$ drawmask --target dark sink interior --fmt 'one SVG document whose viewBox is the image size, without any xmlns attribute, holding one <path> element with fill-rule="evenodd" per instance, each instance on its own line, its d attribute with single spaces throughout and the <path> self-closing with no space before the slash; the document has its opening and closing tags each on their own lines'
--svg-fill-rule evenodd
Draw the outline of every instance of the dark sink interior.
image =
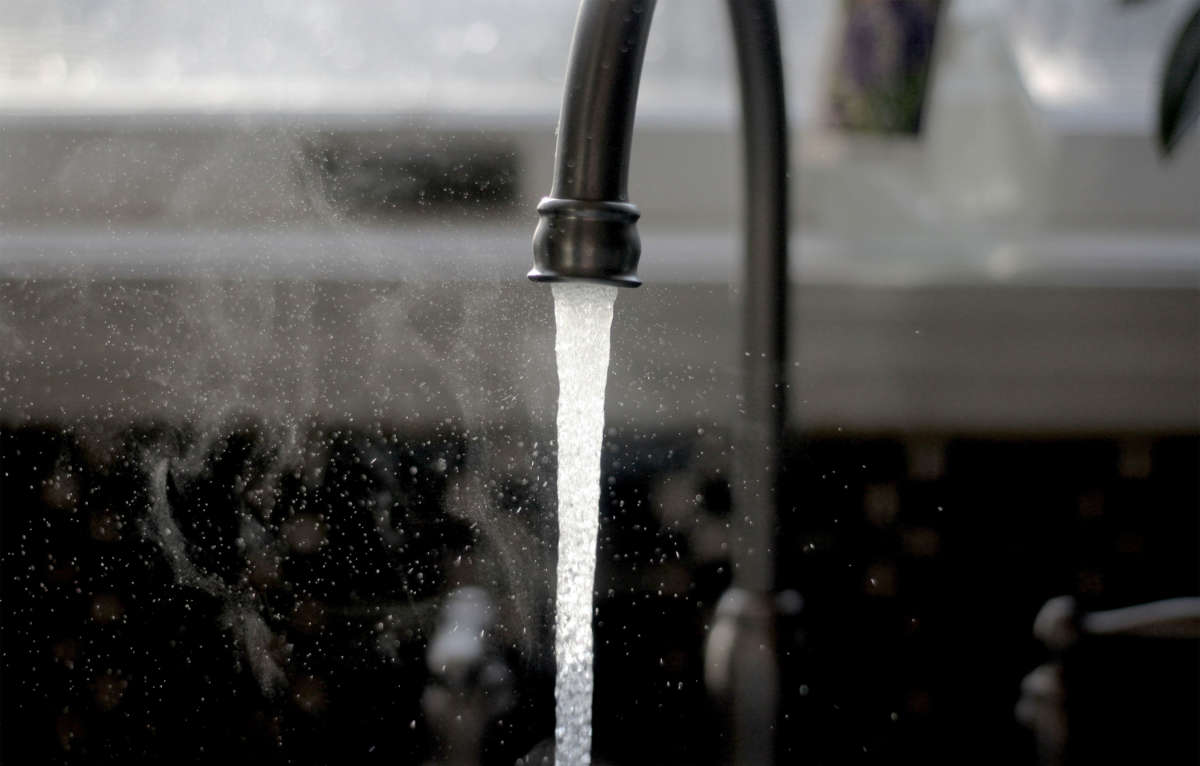
<svg viewBox="0 0 1200 766">
<path fill-rule="evenodd" d="M 424 655 L 438 610 L 455 586 L 481 584 L 501 607 L 493 642 L 513 673 L 516 702 L 485 734 L 485 762 L 508 764 L 553 734 L 552 568 L 554 552 L 553 474 L 546 434 L 514 435 L 513 449 L 480 465 L 478 442 L 452 424 L 418 433 L 397 426 L 323 423 L 288 430 L 248 417 L 208 437 L 195 428 L 148 422 L 106 433 L 27 423 L 2 430 L 4 762 L 419 762 L 440 752 L 421 707 L 431 677 Z M 1030 762 L 1034 743 L 1013 718 L 1021 678 L 1047 656 L 1029 630 L 1038 608 L 1051 596 L 1071 593 L 1089 610 L 1197 593 L 1197 466 L 1200 438 L 1168 435 L 1022 440 L 795 433 L 789 441 L 787 509 L 778 534 L 781 591 L 794 590 L 779 641 L 784 700 L 781 762 Z M 720 763 L 727 743 L 703 687 L 702 643 L 714 604 L 731 577 L 723 546 L 729 507 L 727 435 L 665 435 L 613 430 L 607 441 L 597 592 L 595 753 L 610 763 Z M 1196 709 L 1187 669 L 1195 666 L 1195 644 L 1151 649 L 1126 642 L 1112 651 L 1089 648 L 1075 666 L 1090 682 L 1087 700 L 1075 710 L 1098 747 L 1114 728 L 1159 722 L 1174 748 L 1196 748 L 1176 722 Z M 163 544 L 163 502 L 183 544 Z M 247 518 L 256 520 L 257 539 L 245 540 Z"/>
</svg>

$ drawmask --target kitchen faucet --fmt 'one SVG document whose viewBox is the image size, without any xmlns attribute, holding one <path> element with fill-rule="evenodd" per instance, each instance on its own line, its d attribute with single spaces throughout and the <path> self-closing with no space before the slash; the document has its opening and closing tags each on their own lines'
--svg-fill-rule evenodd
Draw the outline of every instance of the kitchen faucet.
<svg viewBox="0 0 1200 766">
<path fill-rule="evenodd" d="M 775 612 L 773 539 L 779 498 L 779 473 L 786 412 L 788 177 L 787 123 L 778 22 L 773 0 L 728 0 L 740 85 L 744 162 L 744 264 L 740 286 L 742 346 L 733 483 L 732 585 L 719 602 L 706 647 L 706 683 L 722 701 L 731 720 L 734 763 L 761 764 L 773 762 L 778 685 L 774 635 Z M 628 197 L 627 184 L 636 100 L 654 0 L 583 0 L 577 17 L 558 128 L 555 169 L 551 193 L 538 204 L 539 222 L 533 238 L 534 265 L 528 276 L 534 281 L 587 281 L 630 288 L 642 284 L 636 273 L 641 247 L 636 225 L 640 212 Z"/>
</svg>

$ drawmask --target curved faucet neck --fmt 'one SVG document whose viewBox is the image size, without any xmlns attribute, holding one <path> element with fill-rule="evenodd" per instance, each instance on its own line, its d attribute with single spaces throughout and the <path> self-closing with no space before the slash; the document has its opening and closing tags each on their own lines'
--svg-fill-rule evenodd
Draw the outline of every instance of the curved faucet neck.
<svg viewBox="0 0 1200 766">
<path fill-rule="evenodd" d="M 635 112 L 643 60 L 656 0 L 585 0 L 579 10 L 569 60 L 557 134 L 555 171 L 550 197 L 590 201 L 628 201 L 627 182 Z"/>
</svg>

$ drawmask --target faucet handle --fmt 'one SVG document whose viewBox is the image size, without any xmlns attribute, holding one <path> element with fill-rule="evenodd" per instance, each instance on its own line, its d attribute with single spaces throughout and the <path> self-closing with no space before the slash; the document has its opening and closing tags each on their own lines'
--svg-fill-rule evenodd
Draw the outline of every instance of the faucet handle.
<svg viewBox="0 0 1200 766">
<path fill-rule="evenodd" d="M 1051 649 L 1060 651 L 1071 646 L 1082 636 L 1138 636 L 1142 637 L 1196 639 L 1200 638 L 1200 598 L 1175 598 L 1115 609 L 1080 614 L 1075 599 L 1069 596 L 1061 596 L 1048 600 L 1035 618 L 1033 631 L 1035 636 Z"/>
</svg>

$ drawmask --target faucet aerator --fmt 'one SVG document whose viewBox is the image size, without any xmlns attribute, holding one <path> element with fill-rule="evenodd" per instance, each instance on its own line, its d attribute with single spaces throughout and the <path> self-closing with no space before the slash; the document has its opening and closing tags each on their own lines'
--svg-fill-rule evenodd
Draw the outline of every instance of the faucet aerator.
<svg viewBox="0 0 1200 766">
<path fill-rule="evenodd" d="M 533 237 L 534 265 L 528 275 L 530 280 L 545 282 L 583 280 L 624 287 L 637 287 L 642 283 L 636 272 L 641 250 L 640 239 L 636 225 L 641 213 L 633 203 L 617 201 L 595 201 L 544 197 L 538 206 L 539 222 Z"/>
</svg>

